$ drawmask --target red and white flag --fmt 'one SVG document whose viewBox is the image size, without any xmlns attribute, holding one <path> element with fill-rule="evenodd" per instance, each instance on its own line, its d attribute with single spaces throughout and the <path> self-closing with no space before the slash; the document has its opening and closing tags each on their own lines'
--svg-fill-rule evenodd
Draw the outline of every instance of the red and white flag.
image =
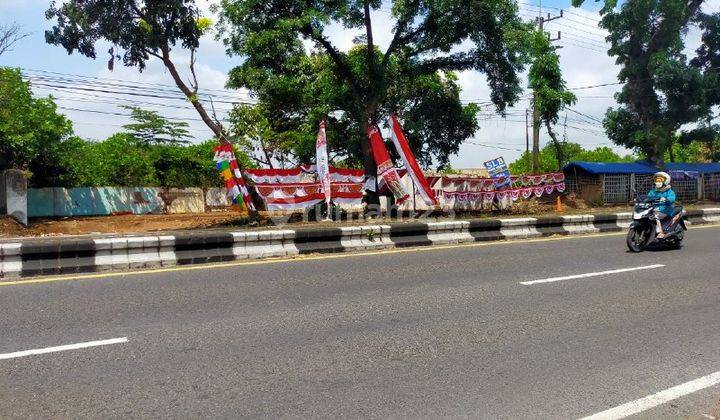
<svg viewBox="0 0 720 420">
<path fill-rule="evenodd" d="M 433 191 L 430 187 L 419 166 L 414 156 L 402 131 L 402 127 L 393 113 L 390 117 L 392 140 L 395 147 L 403 161 L 405 167 L 412 180 L 424 201 L 429 206 L 437 205 L 437 200 Z"/>
<path fill-rule="evenodd" d="M 326 122 L 324 118 L 321 122 L 316 141 L 316 164 L 318 177 L 323 189 L 326 203 L 329 205 L 331 200 L 331 181 L 328 157 L 327 149 L 326 128 Z"/>
<path fill-rule="evenodd" d="M 396 200 L 396 204 L 400 205 L 410 197 L 401 184 L 400 177 L 391 160 L 389 154 L 377 127 L 373 126 L 368 129 L 368 136 L 371 142 L 374 157 L 377 167 L 377 174 L 380 186 L 384 183 L 393 194 Z"/>
</svg>

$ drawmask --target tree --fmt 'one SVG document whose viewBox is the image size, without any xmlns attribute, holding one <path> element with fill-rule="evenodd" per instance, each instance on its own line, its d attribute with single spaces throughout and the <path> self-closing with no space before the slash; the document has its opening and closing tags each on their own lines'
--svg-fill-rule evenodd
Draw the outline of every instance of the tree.
<svg viewBox="0 0 720 420">
<path fill-rule="evenodd" d="M 645 0 L 624 2 L 619 6 L 617 0 L 606 0 L 601 12 L 603 16 L 600 25 L 611 33 L 608 38 L 611 46 L 608 52 L 622 68 L 617 78 L 624 83 L 622 90 L 616 97 L 621 106 L 607 111 L 604 124 L 608 136 L 614 143 L 634 149 L 662 167 L 666 150 L 672 150 L 671 146 L 680 128 L 686 124 L 704 121 L 709 117 L 711 106 L 720 103 L 718 76 L 718 52 L 720 29 L 718 22 L 720 14 L 706 15 L 701 12 L 702 0 Z M 702 33 L 703 45 L 696 51 L 697 56 L 689 61 L 684 51 L 686 37 L 692 25 L 698 25 Z M 582 4 L 583 0 L 572 0 L 575 6 Z"/>
<path fill-rule="evenodd" d="M 633 155 L 621 156 L 608 147 L 598 147 L 592 150 L 583 148 L 580 144 L 569 142 L 560 144 L 563 149 L 562 154 L 568 161 L 607 162 L 631 162 L 637 160 Z M 540 152 L 538 170 L 541 172 L 553 172 L 558 170 L 559 164 L 557 158 L 558 154 L 556 149 L 556 145 L 551 143 L 542 148 Z M 527 174 L 532 172 L 532 157 L 530 153 L 524 152 L 517 160 L 509 164 L 510 171 L 514 174 Z"/>
<path fill-rule="evenodd" d="M 131 118 L 136 122 L 122 126 L 134 137 L 144 144 L 180 144 L 189 143 L 188 139 L 192 137 L 187 130 L 188 123 L 183 121 L 172 121 L 161 116 L 158 112 L 149 110 L 144 110 L 138 107 L 126 106 L 122 107 L 131 111 Z"/>
<path fill-rule="evenodd" d="M 33 98 L 29 83 L 23 81 L 19 69 L 0 68 L 0 171 L 6 169 L 20 169 L 30 172 L 32 184 L 36 186 L 47 186 L 62 170 L 57 161 L 56 157 L 61 143 L 72 135 L 72 124 L 65 116 L 57 112 L 57 107 L 52 98 Z"/>
<path fill-rule="evenodd" d="M 13 22 L 12 24 L 5 26 L 0 25 L 0 56 L 2 56 L 5 52 L 9 52 L 14 44 L 30 35 L 29 33 L 23 33 L 21 27 Z"/>
<path fill-rule="evenodd" d="M 201 37 L 211 26 L 209 19 L 201 16 L 194 0 L 70 0 L 58 6 L 54 0 L 46 13 L 47 20 L 55 20 L 55 26 L 45 33 L 46 42 L 64 47 L 69 54 L 76 51 L 84 56 L 96 59 L 96 42 L 103 41 L 111 43 L 109 68 L 112 69 L 114 61 L 119 58 L 127 66 L 136 67 L 142 72 L 151 56 L 161 60 L 177 86 L 196 110 L 202 119 L 220 141 L 227 142 L 227 136 L 218 119 L 208 113 L 199 95 L 199 84 L 195 70 L 196 55 Z M 188 84 L 181 78 L 171 53 L 178 45 L 190 51 L 189 70 L 193 80 Z"/>
<path fill-rule="evenodd" d="M 560 112 L 567 107 L 573 105 L 577 99 L 575 95 L 567 89 L 565 81 L 563 80 L 557 52 L 544 32 L 537 31 L 533 34 L 532 63 L 529 73 L 529 86 L 534 92 L 533 105 L 540 115 L 540 122 L 544 124 L 555 148 L 558 165 L 556 169 L 560 170 L 566 162 L 564 157 L 563 148 L 551 126 L 558 122 Z"/>
<path fill-rule="evenodd" d="M 258 164 L 274 168 L 275 163 L 279 162 L 281 167 L 294 156 L 301 154 L 295 147 L 304 143 L 297 138 L 304 135 L 308 130 L 301 126 L 284 127 L 276 122 L 280 120 L 274 120 L 272 114 L 264 104 L 256 105 L 241 104 L 234 107 L 229 116 L 230 128 L 234 142 L 240 145 L 242 150 L 248 150 L 251 154 L 251 158 Z"/>
<path fill-rule="evenodd" d="M 220 10 L 225 43 L 230 51 L 243 57 L 243 63 L 231 72 L 229 87 L 248 87 L 269 104 L 280 102 L 277 92 L 287 90 L 315 91 L 319 95 L 312 99 L 302 95 L 283 99 L 291 106 L 299 105 L 293 101 L 314 101 L 317 106 L 312 108 L 310 123 L 318 122 L 321 111 L 339 113 L 338 122 L 352 132 L 343 149 L 359 151 L 366 175 L 376 176 L 376 168 L 366 130 L 391 111 L 400 113 L 409 132 L 416 132 L 412 146 L 419 151 L 428 141 L 441 143 L 447 140 L 434 136 L 456 128 L 460 134 L 436 146 L 456 150 L 460 142 L 473 134 L 476 127 L 464 125 L 477 108 L 464 107 L 453 93 L 457 92 L 452 71 L 476 70 L 485 74 L 491 89 L 491 100 L 500 112 L 517 100 L 520 90 L 518 74 L 526 62 L 526 36 L 529 27 L 518 18 L 516 4 L 510 0 L 393 1 L 391 13 L 395 21 L 392 38 L 384 53 L 375 44 L 371 11 L 377 11 L 384 4 L 378 0 L 297 1 L 293 0 L 222 0 Z M 361 30 L 363 34 L 355 38 L 356 47 L 344 52 L 329 40 L 327 28 L 332 24 L 342 25 L 346 30 Z M 420 101 L 424 92 L 441 93 L 442 102 L 434 105 L 428 100 L 419 107 L 412 107 L 408 98 Z M 317 48 L 310 57 L 305 53 L 303 41 L 310 41 Z M 435 117 L 427 116 L 427 108 L 433 108 Z M 311 76 L 309 83 L 300 79 L 307 75 Z M 416 122 L 417 112 L 422 112 L 422 119 Z M 421 133 L 414 125 L 424 125 Z"/>
</svg>

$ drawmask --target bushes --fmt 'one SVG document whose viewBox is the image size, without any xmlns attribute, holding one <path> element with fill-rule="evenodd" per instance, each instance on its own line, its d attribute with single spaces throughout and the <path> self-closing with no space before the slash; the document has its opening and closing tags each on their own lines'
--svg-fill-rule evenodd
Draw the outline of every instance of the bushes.
<svg viewBox="0 0 720 420">
<path fill-rule="evenodd" d="M 61 144 L 57 165 L 63 169 L 53 186 L 74 187 L 109 186 L 199 187 L 205 188 L 224 186 L 213 161 L 213 149 L 217 144 L 213 139 L 194 145 L 150 145 L 140 142 L 129 133 L 118 133 L 101 142 L 90 142 L 74 137 Z M 248 163 L 244 155 L 237 154 L 243 164 Z"/>
</svg>

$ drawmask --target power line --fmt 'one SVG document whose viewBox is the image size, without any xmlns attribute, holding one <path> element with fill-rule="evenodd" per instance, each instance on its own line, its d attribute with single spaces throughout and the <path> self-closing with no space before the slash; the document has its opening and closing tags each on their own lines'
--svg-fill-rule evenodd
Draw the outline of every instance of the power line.
<svg viewBox="0 0 720 420">
<path fill-rule="evenodd" d="M 63 86 L 61 85 L 46 83 L 34 83 L 34 85 L 58 89 L 69 90 L 78 90 L 82 91 L 103 93 L 142 97 L 147 97 L 172 100 L 178 100 L 187 101 L 187 98 L 174 96 L 160 95 L 150 93 L 128 92 L 96 88 L 76 87 Z M 240 104 L 255 104 L 248 101 L 231 101 L 213 100 L 214 103 L 231 104 L 231 105 Z"/>
<path fill-rule="evenodd" d="M 602 124 L 604 122 L 603 121 L 595 117 L 582 113 L 571 108 L 566 108 L 566 110 L 587 118 L 594 121 Z"/>
<path fill-rule="evenodd" d="M 19 68 L 24 72 L 52 74 L 56 75 L 98 80 L 104 82 L 117 82 L 135 85 L 157 86 L 160 87 L 173 89 L 177 92 L 177 86 L 168 84 L 134 81 L 122 79 L 106 78 L 68 73 L 64 73 L 44 70 L 25 68 Z M 208 89 L 201 89 L 206 92 L 218 92 L 227 94 L 240 93 L 229 90 Z"/>
<path fill-rule="evenodd" d="M 80 112 L 93 113 L 107 115 L 119 116 L 131 118 L 131 114 L 127 114 L 123 113 L 109 111 L 93 110 L 73 108 L 71 107 L 58 106 L 57 108 L 62 110 Z M 168 117 L 164 117 L 170 120 L 182 121 L 189 122 L 187 121 L 198 122 L 203 122 L 203 120 L 194 118 L 184 118 Z"/>
</svg>

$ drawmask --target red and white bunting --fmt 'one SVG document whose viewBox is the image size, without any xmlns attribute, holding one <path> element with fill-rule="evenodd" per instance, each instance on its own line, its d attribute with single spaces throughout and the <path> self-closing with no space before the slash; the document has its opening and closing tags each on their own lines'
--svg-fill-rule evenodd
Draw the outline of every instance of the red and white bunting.
<svg viewBox="0 0 720 420">
<path fill-rule="evenodd" d="M 437 201 L 433 191 L 430 187 L 421 170 L 413 154 L 403 133 L 399 122 L 394 114 L 390 114 L 391 135 L 392 141 L 402 160 L 406 169 L 423 200 L 429 206 L 437 205 Z"/>
</svg>

